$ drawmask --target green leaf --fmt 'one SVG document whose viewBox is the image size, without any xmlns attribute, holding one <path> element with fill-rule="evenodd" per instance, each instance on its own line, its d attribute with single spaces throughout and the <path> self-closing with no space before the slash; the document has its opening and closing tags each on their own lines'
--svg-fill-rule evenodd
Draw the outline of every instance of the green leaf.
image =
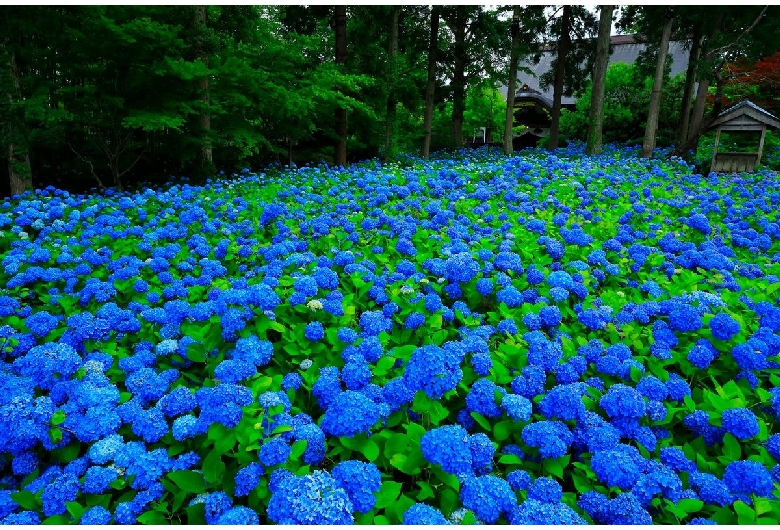
<svg viewBox="0 0 780 530">
<path fill-rule="evenodd" d="M 384 456 L 389 458 L 396 454 L 401 454 L 405 452 L 409 444 L 410 439 L 408 434 L 400 433 L 392 433 L 385 444 L 384 451 Z"/>
<path fill-rule="evenodd" d="M 79 520 L 82 516 L 85 511 L 85 508 L 81 506 L 78 502 L 66 502 L 66 508 L 67 510 L 75 520 Z"/>
<path fill-rule="evenodd" d="M 59 444 L 62 440 L 63 436 L 63 432 L 60 428 L 54 427 L 49 430 L 49 435 L 52 443 L 55 444 Z"/>
<path fill-rule="evenodd" d="M 41 508 L 41 503 L 34 493 L 25 490 L 10 494 L 13 501 L 26 510 L 39 512 Z"/>
<path fill-rule="evenodd" d="M 685 512 L 686 514 L 695 513 L 701 510 L 704 506 L 704 502 L 700 500 L 696 499 L 682 499 L 677 503 L 677 507 Z"/>
<path fill-rule="evenodd" d="M 67 525 L 71 523 L 71 517 L 64 515 L 54 515 L 43 520 L 40 524 L 47 525 Z"/>
<path fill-rule="evenodd" d="M 197 503 L 187 507 L 185 511 L 187 515 L 187 525 L 206 525 L 205 516 L 205 503 Z"/>
<path fill-rule="evenodd" d="M 432 407 L 434 402 L 427 395 L 424 391 L 418 391 L 415 395 L 412 407 L 413 411 L 419 414 L 423 414 L 428 412 Z"/>
<path fill-rule="evenodd" d="M 377 502 L 375 507 L 378 509 L 384 508 L 391 505 L 397 501 L 402 489 L 402 483 L 391 481 L 384 481 L 381 485 L 379 492 L 376 492 Z"/>
<path fill-rule="evenodd" d="M 411 422 L 406 425 L 406 430 L 410 440 L 419 443 L 419 442 L 423 435 L 427 432 L 425 428 L 420 425 L 413 422 Z"/>
<path fill-rule="evenodd" d="M 394 357 L 388 356 L 384 356 L 378 360 L 372 371 L 374 375 L 379 376 L 383 376 L 387 374 L 394 365 L 396 360 Z"/>
<path fill-rule="evenodd" d="M 476 519 L 474 513 L 470 510 L 468 510 L 464 516 L 460 524 L 461 525 L 467 525 L 471 526 L 476 524 Z"/>
<path fill-rule="evenodd" d="M 754 524 L 755 520 L 755 514 L 754 510 L 741 500 L 737 500 L 733 506 L 738 516 L 738 524 L 743 525 L 750 525 Z"/>
<path fill-rule="evenodd" d="M 292 445 L 291 452 L 289 459 L 293 461 L 298 460 L 305 451 L 308 444 L 307 440 L 298 440 Z"/>
<path fill-rule="evenodd" d="M 163 513 L 153 510 L 140 514 L 137 519 L 138 523 L 145 525 L 169 525 L 170 523 Z"/>
<path fill-rule="evenodd" d="M 362 453 L 369 462 L 374 462 L 378 457 L 380 453 L 378 445 L 372 440 L 370 438 L 363 446 L 361 449 Z"/>
<path fill-rule="evenodd" d="M 491 426 L 489 422 L 485 417 L 480 414 L 476 412 L 471 412 L 470 414 L 479 425 L 488 432 L 492 432 Z"/>
<path fill-rule="evenodd" d="M 225 473 L 226 466 L 222 461 L 221 456 L 215 449 L 207 455 L 203 462 L 202 468 L 203 474 L 209 484 L 216 485 L 221 484 L 223 478 Z"/>
<path fill-rule="evenodd" d="M 214 445 L 214 451 L 220 454 L 225 454 L 232 450 L 235 446 L 237 437 L 235 431 L 231 431 L 222 437 L 215 440 Z"/>
<path fill-rule="evenodd" d="M 418 481 L 416 485 L 420 488 L 420 492 L 417 496 L 417 501 L 423 501 L 426 499 L 433 498 L 435 495 L 433 490 L 430 485 L 426 482 L 422 481 Z"/>
<path fill-rule="evenodd" d="M 206 492 L 206 485 L 204 475 L 195 471 L 185 470 L 171 472 L 166 476 L 181 489 L 190 493 L 200 494 Z"/>
<path fill-rule="evenodd" d="M 389 525 L 391 524 L 389 520 L 385 516 L 381 515 L 375 515 L 373 521 L 374 521 L 374 525 Z"/>
<path fill-rule="evenodd" d="M 54 426 L 62 424 L 65 420 L 66 416 L 65 412 L 61 410 L 57 410 L 52 416 L 51 423 L 51 425 L 55 425 Z"/>
<path fill-rule="evenodd" d="M 758 497 L 755 501 L 755 507 L 756 515 L 760 516 L 762 514 L 771 512 L 773 508 L 772 501 L 762 497 Z"/>
<path fill-rule="evenodd" d="M 444 407 L 440 402 L 436 401 L 433 405 L 430 411 L 430 418 L 433 423 L 437 425 L 443 420 L 449 416 L 449 412 L 448 408 Z"/>
<path fill-rule="evenodd" d="M 460 490 L 460 484 L 456 476 L 446 472 L 442 470 L 440 466 L 432 466 L 433 474 L 444 484 L 456 492 Z"/>
<path fill-rule="evenodd" d="M 190 361 L 198 363 L 202 363 L 206 361 L 207 357 L 206 349 L 204 345 L 200 343 L 193 343 L 188 346 L 187 351 L 187 357 Z"/>
<path fill-rule="evenodd" d="M 741 455 L 741 448 L 740 444 L 734 436 L 727 432 L 724 436 L 723 443 L 724 447 L 723 454 L 729 459 L 733 461 L 740 459 Z"/>
<path fill-rule="evenodd" d="M 514 422 L 507 420 L 498 422 L 493 428 L 494 439 L 499 442 L 505 440 L 510 437 L 512 427 Z"/>
<path fill-rule="evenodd" d="M 563 479 L 564 470 L 570 461 L 570 455 L 565 455 L 565 456 L 552 460 L 545 461 L 543 465 L 543 469 L 549 473 L 559 478 Z"/>
<path fill-rule="evenodd" d="M 516 455 L 506 454 L 499 457 L 499 463 L 504 464 L 511 464 L 522 465 L 524 461 Z"/>
</svg>

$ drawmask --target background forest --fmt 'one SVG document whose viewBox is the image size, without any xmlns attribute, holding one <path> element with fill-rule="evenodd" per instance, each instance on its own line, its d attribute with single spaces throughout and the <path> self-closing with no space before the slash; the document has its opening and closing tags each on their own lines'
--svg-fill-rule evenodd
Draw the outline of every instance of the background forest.
<svg viewBox="0 0 780 530">
<path fill-rule="evenodd" d="M 620 31 L 647 41 L 646 56 L 633 65 L 613 64 L 602 77 L 607 85 L 593 96 L 599 15 L 577 6 L 361 6 L 7 6 L 1 12 L 0 126 L 2 195 L 51 184 L 69 190 L 128 185 L 177 175 L 199 180 L 218 173 L 265 165 L 327 161 L 334 163 L 462 147 L 487 128 L 487 141 L 500 143 L 505 136 L 506 101 L 501 91 L 516 74 L 518 61 L 532 61 L 544 49 L 556 51 L 558 59 L 543 81 L 561 94 L 579 95 L 576 111 L 560 111 L 561 138 L 587 140 L 594 100 L 603 108 L 603 142 L 642 142 L 655 83 L 660 83 L 655 141 L 663 145 L 677 144 L 683 154 L 694 147 L 707 116 L 746 97 L 777 114 L 778 69 L 777 6 L 630 6 L 607 6 Z M 691 64 L 685 76 L 658 78 L 670 65 L 656 69 L 663 38 L 687 42 Z M 558 115 L 553 116 L 556 134 L 548 146 L 557 146 Z"/>
</svg>

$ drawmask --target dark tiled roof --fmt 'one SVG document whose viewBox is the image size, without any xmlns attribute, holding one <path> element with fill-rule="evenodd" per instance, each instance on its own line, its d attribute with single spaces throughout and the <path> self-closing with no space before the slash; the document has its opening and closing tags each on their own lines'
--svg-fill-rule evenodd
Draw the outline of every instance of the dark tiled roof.
<svg viewBox="0 0 780 530">
<path fill-rule="evenodd" d="M 730 121 L 747 112 L 748 115 L 752 115 L 752 119 L 756 119 L 770 127 L 777 128 L 780 126 L 780 120 L 766 110 L 756 105 L 748 100 L 744 100 L 739 103 L 721 112 L 715 121 L 710 126 L 711 130 Z"/>
<path fill-rule="evenodd" d="M 542 96 L 551 100 L 553 96 L 553 87 L 546 90 L 541 89 L 539 79 L 544 73 L 550 70 L 555 55 L 553 51 L 544 51 L 538 64 L 534 64 L 530 61 L 521 62 L 519 66 L 531 70 L 531 74 L 519 71 L 518 76 L 518 85 L 526 84 L 532 89 L 540 92 Z M 621 62 L 631 64 L 636 61 L 641 51 L 646 48 L 647 44 L 640 42 L 632 35 L 618 35 L 611 37 L 612 45 L 612 52 L 609 59 L 609 63 Z M 667 60 L 672 59 L 670 75 L 674 76 L 680 73 L 684 73 L 687 69 L 689 53 L 684 47 L 686 43 L 682 41 L 672 41 L 669 46 L 669 55 Z M 561 101 L 565 105 L 575 103 L 576 98 L 563 96 Z M 502 94 L 506 95 L 506 86 L 500 87 Z"/>
</svg>

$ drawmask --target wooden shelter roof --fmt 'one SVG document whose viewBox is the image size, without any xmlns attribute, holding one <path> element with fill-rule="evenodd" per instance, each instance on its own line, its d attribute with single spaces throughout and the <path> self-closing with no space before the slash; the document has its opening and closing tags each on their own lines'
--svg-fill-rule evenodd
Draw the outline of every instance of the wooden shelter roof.
<svg viewBox="0 0 780 530">
<path fill-rule="evenodd" d="M 737 104 L 722 112 L 708 128 L 710 130 L 719 128 L 725 131 L 759 131 L 763 128 L 772 128 L 776 129 L 780 128 L 780 120 L 776 117 L 764 109 L 754 104 L 747 99 Z"/>
</svg>

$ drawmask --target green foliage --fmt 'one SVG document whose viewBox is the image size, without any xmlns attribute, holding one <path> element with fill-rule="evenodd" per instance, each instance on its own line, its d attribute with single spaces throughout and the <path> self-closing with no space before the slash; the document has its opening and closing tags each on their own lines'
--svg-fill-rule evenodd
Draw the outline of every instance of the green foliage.
<svg viewBox="0 0 780 530">
<path fill-rule="evenodd" d="M 719 141 L 718 152 L 756 152 L 760 137 L 758 133 L 744 134 L 722 132 Z M 757 169 L 763 169 L 780 170 L 780 134 L 775 131 L 767 130 L 765 136 L 761 164 Z M 715 143 L 716 131 L 711 131 L 702 135 L 699 141 L 694 161 L 695 165 L 704 172 L 708 172 L 712 159 Z"/>
<path fill-rule="evenodd" d="M 642 143 L 652 87 L 652 76 L 642 77 L 638 74 L 638 66 L 623 63 L 611 63 L 608 68 L 606 77 L 603 130 L 604 143 L 624 142 L 628 144 Z M 669 146 L 674 140 L 679 120 L 679 107 L 683 89 L 684 76 L 679 75 L 671 79 L 667 79 L 664 84 L 657 137 L 659 146 Z M 573 139 L 585 140 L 587 136 L 592 85 L 589 81 L 577 100 L 575 111 L 562 110 L 561 131 Z"/>
</svg>

